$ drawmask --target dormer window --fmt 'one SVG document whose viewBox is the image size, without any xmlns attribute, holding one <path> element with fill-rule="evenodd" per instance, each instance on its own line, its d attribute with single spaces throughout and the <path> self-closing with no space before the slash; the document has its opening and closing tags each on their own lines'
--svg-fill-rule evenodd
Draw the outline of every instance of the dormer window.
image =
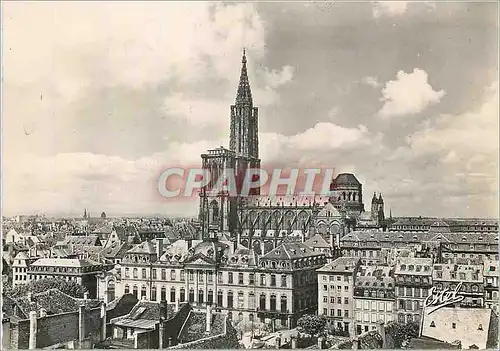
<svg viewBox="0 0 500 351">
<path fill-rule="evenodd" d="M 478 329 L 478 330 L 482 331 L 483 329 L 482 324 L 479 324 Z"/>
<path fill-rule="evenodd" d="M 430 327 L 436 327 L 435 324 L 435 323 L 436 322 L 432 321 L 431 320 Z"/>
</svg>

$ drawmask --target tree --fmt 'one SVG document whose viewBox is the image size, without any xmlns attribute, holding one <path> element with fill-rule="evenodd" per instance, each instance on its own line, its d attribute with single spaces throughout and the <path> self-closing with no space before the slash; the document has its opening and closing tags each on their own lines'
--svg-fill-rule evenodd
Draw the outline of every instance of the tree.
<svg viewBox="0 0 500 351">
<path fill-rule="evenodd" d="M 314 336 L 316 336 L 323 332 L 324 332 L 327 321 L 325 316 L 321 315 L 305 315 L 297 320 L 297 327 L 299 331 Z"/>
<path fill-rule="evenodd" d="M 66 294 L 75 298 L 83 298 L 84 294 L 87 290 L 86 288 L 72 281 L 67 281 L 61 278 L 47 278 L 45 279 L 35 280 L 23 285 L 17 286 L 13 288 L 4 289 L 4 294 L 12 298 L 20 297 L 27 295 L 29 291 L 33 294 L 40 293 L 50 289 L 57 289 Z"/>
<path fill-rule="evenodd" d="M 406 324 L 398 322 L 393 321 L 388 323 L 386 330 L 387 335 L 389 336 L 393 343 L 392 348 L 400 348 L 413 337 L 417 337 L 419 329 L 419 324 L 415 322 L 410 322 Z"/>
</svg>

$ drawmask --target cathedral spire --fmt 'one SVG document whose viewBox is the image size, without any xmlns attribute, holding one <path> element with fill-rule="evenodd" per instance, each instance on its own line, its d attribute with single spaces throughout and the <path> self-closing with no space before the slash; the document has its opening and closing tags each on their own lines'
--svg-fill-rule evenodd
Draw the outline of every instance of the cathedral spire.
<svg viewBox="0 0 500 351">
<path fill-rule="evenodd" d="M 236 104 L 247 104 L 251 105 L 253 104 L 250 86 L 248 76 L 246 63 L 247 63 L 246 53 L 246 49 L 244 47 L 243 52 L 242 61 L 242 65 L 240 77 L 237 94 L 236 99 Z"/>
</svg>

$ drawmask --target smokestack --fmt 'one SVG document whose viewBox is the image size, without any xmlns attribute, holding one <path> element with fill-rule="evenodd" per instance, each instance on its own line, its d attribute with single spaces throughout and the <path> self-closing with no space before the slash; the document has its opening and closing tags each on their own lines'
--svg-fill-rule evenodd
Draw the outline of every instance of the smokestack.
<svg viewBox="0 0 500 351">
<path fill-rule="evenodd" d="M 387 342 L 386 341 L 386 337 L 384 321 L 380 320 L 377 324 L 378 333 L 381 335 L 382 339 L 382 349 L 385 349 L 386 347 Z"/>
<path fill-rule="evenodd" d="M 157 261 L 159 261 L 161 256 L 162 256 L 163 252 L 163 239 L 159 238 L 158 240 L 157 238 Z"/>
<path fill-rule="evenodd" d="M 210 334 L 211 330 L 212 316 L 212 306 L 209 304 L 207 304 L 206 315 L 206 333 L 209 334 Z"/>
<path fill-rule="evenodd" d="M 29 314 L 30 323 L 29 336 L 29 349 L 36 349 L 37 331 L 37 312 L 32 310 Z"/>
</svg>

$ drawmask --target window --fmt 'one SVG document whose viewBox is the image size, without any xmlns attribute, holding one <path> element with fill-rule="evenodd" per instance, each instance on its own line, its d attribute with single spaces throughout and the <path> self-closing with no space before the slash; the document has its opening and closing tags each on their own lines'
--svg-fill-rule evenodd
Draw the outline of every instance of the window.
<svg viewBox="0 0 500 351">
<path fill-rule="evenodd" d="M 248 300 L 248 308 L 253 310 L 254 308 L 255 310 L 255 296 L 253 292 L 250 292 L 248 296 L 249 297 Z"/>
<path fill-rule="evenodd" d="M 281 287 L 287 287 L 287 278 L 286 280 L 287 276 L 286 275 L 282 275 L 281 278 Z"/>
<path fill-rule="evenodd" d="M 154 285 L 151 290 L 151 299 L 152 301 L 156 301 L 157 299 L 157 289 Z"/>
<path fill-rule="evenodd" d="M 265 286 L 266 284 L 266 278 L 265 274 L 261 274 L 260 277 L 260 285 Z"/>
<path fill-rule="evenodd" d="M 344 317 L 348 318 L 349 316 L 349 311 L 348 310 L 344 310 Z"/>
<path fill-rule="evenodd" d="M 127 294 L 131 293 L 130 292 L 130 289 L 128 285 L 125 285 L 124 293 Z"/>
<path fill-rule="evenodd" d="M 213 281 L 213 273 L 214 272 L 211 271 L 207 272 L 207 279 L 208 283 L 212 283 Z"/>
<path fill-rule="evenodd" d="M 480 325 L 479 323 L 478 330 L 481 330 L 482 332 L 483 328 L 481 323 Z"/>
<path fill-rule="evenodd" d="M 198 282 L 200 282 L 200 283 L 204 281 L 204 271 L 199 271 L 197 272 L 198 278 Z"/>
<path fill-rule="evenodd" d="M 249 273 L 249 285 L 254 285 L 255 281 L 254 283 L 254 273 Z"/>
<path fill-rule="evenodd" d="M 157 278 L 157 271 L 158 270 L 154 269 L 152 271 L 152 279 L 156 280 Z"/>
<path fill-rule="evenodd" d="M 125 278 L 129 278 L 129 268 L 125 268 Z"/>
<path fill-rule="evenodd" d="M 180 279 L 183 283 L 185 280 L 185 274 L 184 270 L 181 270 L 180 273 Z"/>
<path fill-rule="evenodd" d="M 220 307 L 224 306 L 223 305 L 223 293 L 220 289 L 217 294 L 217 305 Z"/>
<path fill-rule="evenodd" d="M 234 273 L 230 272 L 228 274 L 228 282 L 229 284 L 233 284 L 233 274 Z"/>
<path fill-rule="evenodd" d="M 331 296 L 330 299 L 330 303 L 334 304 L 335 302 L 335 297 Z M 326 300 L 326 297 L 325 298 Z"/>
<path fill-rule="evenodd" d="M 337 276 L 336 279 L 337 281 L 341 281 L 341 276 Z"/>
<path fill-rule="evenodd" d="M 452 329 L 456 329 L 456 323 L 453 322 L 452 325 Z"/>
<path fill-rule="evenodd" d="M 142 274 L 141 274 L 143 279 L 147 278 L 146 277 L 146 270 L 144 267 L 142 270 Z"/>
<path fill-rule="evenodd" d="M 190 281 L 194 281 L 194 274 L 192 270 L 189 270 L 188 273 L 188 280 Z"/>
<path fill-rule="evenodd" d="M 344 286 L 344 291 L 349 291 L 349 286 L 345 285 L 347 286 Z"/>
<path fill-rule="evenodd" d="M 330 311 L 330 316 L 333 316 L 331 317 L 335 316 L 335 311 L 336 310 L 332 309 Z"/>
<path fill-rule="evenodd" d="M 171 302 L 175 302 L 176 297 L 176 293 L 175 288 L 172 287 L 170 290 L 170 300 Z"/>
<path fill-rule="evenodd" d="M 337 309 L 337 317 L 341 317 L 342 315 L 342 310 L 341 309 Z"/>
<path fill-rule="evenodd" d="M 161 297 L 160 295 L 161 301 L 166 301 L 166 289 L 167 288 L 163 287 L 161 289 Z"/>
<path fill-rule="evenodd" d="M 337 297 L 337 304 L 341 304 L 342 302 L 341 297 Z"/>
<path fill-rule="evenodd" d="M 177 280 L 176 279 L 176 271 L 172 269 L 170 273 L 170 279 L 173 281 Z"/>
<path fill-rule="evenodd" d="M 190 288 L 189 292 L 188 301 L 190 302 L 194 302 L 194 295 L 195 293 L 193 288 Z"/>
<path fill-rule="evenodd" d="M 269 285 L 273 286 L 276 286 L 276 276 L 273 274 L 271 274 L 271 284 Z"/>
<path fill-rule="evenodd" d="M 185 301 L 186 299 L 186 293 L 184 288 L 181 288 L 180 291 L 180 296 L 179 300 L 181 301 Z"/>
<path fill-rule="evenodd" d="M 435 324 L 435 323 L 436 322 L 432 321 L 431 320 L 430 327 L 436 327 Z"/>
<path fill-rule="evenodd" d="M 166 280 L 166 269 L 161 269 L 161 280 Z"/>
<path fill-rule="evenodd" d="M 229 291 L 227 294 L 227 307 L 229 308 L 233 308 L 233 292 Z"/>
<path fill-rule="evenodd" d="M 222 272 L 218 272 L 217 275 L 217 283 L 222 284 L 223 282 L 223 274 Z"/>
<path fill-rule="evenodd" d="M 324 291 L 328 291 L 328 286 L 327 285 L 323 285 L 323 289 Z"/>
<path fill-rule="evenodd" d="M 204 301 L 204 291 L 200 289 L 198 292 L 198 301 L 199 303 L 203 303 Z"/>
<path fill-rule="evenodd" d="M 238 283 L 239 285 L 243 285 L 244 284 L 243 281 L 243 273 L 239 273 L 238 276 Z"/>
<path fill-rule="evenodd" d="M 328 309 L 324 308 L 323 311 L 323 315 L 327 315 L 328 313 Z"/>
<path fill-rule="evenodd" d="M 261 294 L 259 298 L 259 307 L 261 310 L 265 310 L 266 308 L 266 296 L 265 294 Z"/>
<path fill-rule="evenodd" d="M 147 291 L 145 286 L 144 285 L 141 289 L 141 299 L 146 298 L 147 294 Z"/>
<path fill-rule="evenodd" d="M 272 311 L 276 311 L 276 297 L 275 295 L 271 295 L 270 300 L 270 310 Z"/>
<path fill-rule="evenodd" d="M 326 303 L 328 303 L 328 297 L 326 296 L 323 297 L 323 302 Z"/>
<path fill-rule="evenodd" d="M 137 268 L 133 268 L 133 278 L 138 278 L 138 270 Z"/>
<path fill-rule="evenodd" d="M 349 276 L 344 276 L 344 282 L 349 282 Z"/>
</svg>

